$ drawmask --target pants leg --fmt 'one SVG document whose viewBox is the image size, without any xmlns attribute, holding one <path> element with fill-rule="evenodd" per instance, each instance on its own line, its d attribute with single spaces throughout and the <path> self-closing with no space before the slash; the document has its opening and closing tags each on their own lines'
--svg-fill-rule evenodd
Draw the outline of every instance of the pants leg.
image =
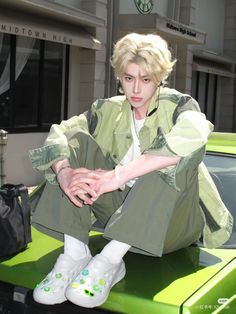
<svg viewBox="0 0 236 314">
<path fill-rule="evenodd" d="M 124 242 L 132 246 L 132 250 L 145 254 L 158 256 L 186 246 L 198 239 L 202 230 L 204 222 L 200 211 L 198 195 L 198 164 L 190 167 L 184 167 L 176 176 L 177 185 L 181 187 L 179 191 L 170 186 L 162 179 L 157 171 L 145 175 L 139 178 L 130 191 L 129 187 L 124 191 L 115 191 L 111 193 L 106 193 L 95 202 L 92 207 L 86 206 L 78 208 L 72 204 L 62 192 L 58 186 L 47 185 L 37 205 L 33 218 L 33 223 L 41 230 L 62 240 L 65 233 L 79 239 L 87 244 L 89 231 L 91 226 L 91 209 L 99 221 L 106 227 L 104 237 Z M 111 160 L 105 157 L 94 139 L 87 133 L 73 131 L 69 137 L 70 157 L 70 162 L 73 168 L 83 167 L 94 169 L 98 168 L 111 169 L 115 166 Z"/>
<path fill-rule="evenodd" d="M 68 198 L 62 191 L 58 185 L 52 185 L 47 183 L 41 196 L 36 208 L 33 213 L 32 220 L 32 224 L 39 230 L 64 242 L 64 234 L 67 234 L 79 239 L 86 244 L 88 244 L 88 233 L 90 229 L 92 221 L 90 211 L 88 206 L 83 206 L 81 209 L 72 204 Z"/>
<path fill-rule="evenodd" d="M 165 253 L 170 252 L 189 245 L 199 238 L 203 227 L 204 221 L 199 207 L 198 186 L 198 170 L 196 166 L 193 170 L 184 170 L 177 174 L 177 183 L 180 189 L 179 192 L 165 182 L 156 171 L 145 175 L 137 180 L 129 193 L 122 206 L 113 214 L 108 223 L 105 230 L 104 236 L 110 239 L 114 239 L 128 244 L 132 246 L 131 251 L 149 255 L 160 256 Z"/>
<path fill-rule="evenodd" d="M 96 217 L 104 226 L 110 217 L 118 207 L 122 204 L 124 197 L 127 192 L 116 191 L 115 193 L 107 193 L 100 197 L 91 207 L 86 205 L 81 208 L 76 207 L 64 194 L 58 185 L 52 185 L 47 183 L 33 213 L 32 223 L 37 229 L 61 240 L 63 240 L 64 234 L 70 235 L 88 244 L 88 234 L 91 228 L 92 221 L 91 218 L 91 209 Z M 104 169 L 112 169 L 114 166 L 113 162 L 109 159 L 105 158 L 100 148 L 95 141 L 89 134 L 82 132 L 74 132 L 71 134 L 66 134 L 69 140 L 70 154 L 70 163 L 73 168 L 84 167 L 91 169 L 101 168 Z"/>
</svg>

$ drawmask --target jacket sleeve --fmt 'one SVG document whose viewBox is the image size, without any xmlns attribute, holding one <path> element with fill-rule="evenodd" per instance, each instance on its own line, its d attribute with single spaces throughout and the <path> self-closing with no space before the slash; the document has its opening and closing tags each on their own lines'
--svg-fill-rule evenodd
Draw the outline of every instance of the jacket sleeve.
<svg viewBox="0 0 236 314">
<path fill-rule="evenodd" d="M 175 124 L 170 132 L 166 136 L 166 140 L 169 147 L 173 152 L 179 156 L 184 157 L 192 153 L 200 148 L 206 144 L 210 134 L 213 130 L 213 126 L 206 118 L 204 114 L 200 112 L 192 111 L 188 110 L 180 114 L 177 119 Z"/>
<path fill-rule="evenodd" d="M 182 95 L 179 99 L 177 106 L 173 114 L 172 121 L 173 119 L 173 126 L 170 131 L 170 132 L 164 135 L 165 139 L 165 145 L 163 145 L 163 139 L 160 144 L 158 136 L 150 149 L 157 150 L 157 154 L 170 156 L 171 155 L 177 155 L 181 157 L 187 156 L 191 154 L 205 145 L 211 132 L 213 131 L 213 124 L 207 120 L 204 114 L 200 112 L 199 106 L 197 102 L 191 96 L 187 95 Z"/>
<path fill-rule="evenodd" d="M 213 125 L 207 120 L 204 114 L 199 111 L 199 107 L 196 101 L 189 96 L 185 95 L 180 98 L 180 99 L 173 116 L 174 124 L 169 133 L 165 134 L 160 128 L 159 133 L 152 145 L 145 153 L 154 154 L 164 156 L 180 156 L 181 158 L 180 162 L 175 166 L 165 168 L 160 171 L 165 181 L 176 188 L 175 179 L 175 174 L 183 167 L 187 165 L 190 161 L 194 159 L 198 162 L 198 158 L 197 155 L 202 156 L 202 151 L 204 148 L 209 136 L 213 129 Z"/>
<path fill-rule="evenodd" d="M 205 217 L 205 223 L 203 231 L 203 243 L 205 247 L 210 248 L 215 248 L 219 247 L 225 243 L 230 237 L 232 233 L 233 225 L 233 217 L 223 202 L 215 184 L 210 175 L 205 165 L 202 162 L 199 167 L 199 172 L 198 176 L 199 180 L 199 195 L 201 200 L 200 204 Z"/>
<path fill-rule="evenodd" d="M 80 114 L 82 115 L 72 117 L 72 118 L 63 121 L 59 124 L 53 124 L 50 129 L 49 133 L 45 141 L 44 146 L 39 148 L 35 149 L 29 151 L 29 157 L 32 163 L 33 167 L 37 170 L 45 172 L 45 178 L 51 183 L 56 183 L 55 176 L 54 172 L 51 169 L 52 164 L 57 160 L 68 159 L 70 155 L 70 151 L 68 145 L 68 139 L 74 134 L 80 130 L 88 132 L 88 127 L 87 118 L 85 114 Z"/>
</svg>

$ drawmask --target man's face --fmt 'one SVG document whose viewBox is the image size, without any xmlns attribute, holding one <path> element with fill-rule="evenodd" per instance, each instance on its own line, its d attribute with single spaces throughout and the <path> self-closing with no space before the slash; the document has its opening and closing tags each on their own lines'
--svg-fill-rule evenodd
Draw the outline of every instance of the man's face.
<svg viewBox="0 0 236 314">
<path fill-rule="evenodd" d="M 152 97 L 156 91 L 157 87 L 145 70 L 137 64 L 133 62 L 129 62 L 123 75 L 121 79 L 123 90 L 129 102 L 134 109 L 139 108 L 147 111 L 149 105 Z"/>
</svg>

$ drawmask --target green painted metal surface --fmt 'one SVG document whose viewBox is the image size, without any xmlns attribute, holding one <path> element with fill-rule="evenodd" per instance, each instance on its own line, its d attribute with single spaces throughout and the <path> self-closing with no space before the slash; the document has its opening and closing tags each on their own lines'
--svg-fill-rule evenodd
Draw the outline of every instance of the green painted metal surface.
<svg viewBox="0 0 236 314">
<path fill-rule="evenodd" d="M 61 253 L 63 244 L 57 240 L 40 233 L 32 227 L 32 243 L 29 244 L 26 250 L 7 260 L 1 260 L 0 265 L 0 280 L 6 282 L 29 288 L 33 288 L 37 282 L 39 282 L 42 278 L 50 269 L 53 265 L 57 257 Z"/>
<path fill-rule="evenodd" d="M 215 275 L 191 297 L 186 301 L 183 307 L 183 314 L 196 314 L 200 313 L 209 314 L 213 312 L 217 313 L 221 313 L 225 312 L 234 314 L 236 311 L 235 293 L 236 289 L 236 258 L 228 264 L 219 272 Z"/>
<path fill-rule="evenodd" d="M 217 152 L 227 153 L 232 154 L 236 154 L 236 133 L 229 133 L 213 132 L 210 136 L 207 145 L 207 149 L 208 151 Z"/>
<path fill-rule="evenodd" d="M 123 280 L 114 286 L 107 301 L 102 307 L 116 312 L 142 314 L 144 313 L 177 314 L 181 306 L 189 297 L 202 287 L 234 258 L 235 254 L 235 250 L 208 250 L 196 247 L 189 247 L 164 256 L 160 258 L 145 256 L 139 254 L 129 253 L 125 256 L 125 262 L 127 270 L 127 274 Z M 33 240 L 28 249 L 12 258 L 1 262 L 0 265 L 0 280 L 6 282 L 19 286 L 23 286 L 32 289 L 52 268 L 58 255 L 62 252 L 63 243 L 47 236 L 32 228 Z M 107 242 L 100 233 L 95 232 L 91 232 L 90 238 L 90 242 L 93 254 L 99 253 Z M 185 308 L 191 309 L 195 307 L 189 300 L 191 306 L 185 304 Z"/>
<path fill-rule="evenodd" d="M 215 310 L 214 311 L 212 314 L 217 314 L 222 313 L 220 314 L 226 313 L 230 314 L 231 313 L 236 313 L 236 294 L 234 294 L 234 295 L 221 305 Z"/>
</svg>

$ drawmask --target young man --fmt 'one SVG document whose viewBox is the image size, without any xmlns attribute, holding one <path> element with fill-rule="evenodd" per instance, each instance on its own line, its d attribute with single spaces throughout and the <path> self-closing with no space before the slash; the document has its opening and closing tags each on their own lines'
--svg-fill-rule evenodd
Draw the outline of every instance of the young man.
<svg viewBox="0 0 236 314">
<path fill-rule="evenodd" d="M 111 63 L 124 91 L 124 95 L 96 101 L 88 112 L 52 126 L 44 147 L 31 151 L 30 155 L 34 168 L 44 171 L 48 183 L 34 212 L 33 221 L 37 228 L 64 241 L 64 254 L 60 255 L 53 269 L 34 291 L 34 299 L 40 303 L 51 304 L 60 303 L 67 299 L 78 305 L 86 307 L 95 307 L 105 302 L 113 285 L 120 281 L 125 275 L 124 255 L 129 251 L 160 257 L 164 254 L 188 246 L 198 240 L 208 226 L 199 204 L 199 193 L 198 184 L 199 166 L 204 157 L 206 143 L 213 126 L 200 111 L 197 102 L 189 96 L 162 86 L 174 66 L 167 43 L 157 35 L 129 34 L 119 40 L 115 46 Z M 89 248 L 89 232 L 92 224 L 91 211 L 105 228 L 104 237 L 111 240 L 100 253 L 92 258 Z M 227 240 L 231 226 L 231 217 L 222 204 L 219 217 L 225 217 L 223 226 L 219 220 L 221 236 L 213 243 L 217 245 Z M 207 174 L 202 173 L 203 183 L 212 184 Z M 205 244 L 213 245 L 208 232 L 204 240 Z"/>
</svg>

